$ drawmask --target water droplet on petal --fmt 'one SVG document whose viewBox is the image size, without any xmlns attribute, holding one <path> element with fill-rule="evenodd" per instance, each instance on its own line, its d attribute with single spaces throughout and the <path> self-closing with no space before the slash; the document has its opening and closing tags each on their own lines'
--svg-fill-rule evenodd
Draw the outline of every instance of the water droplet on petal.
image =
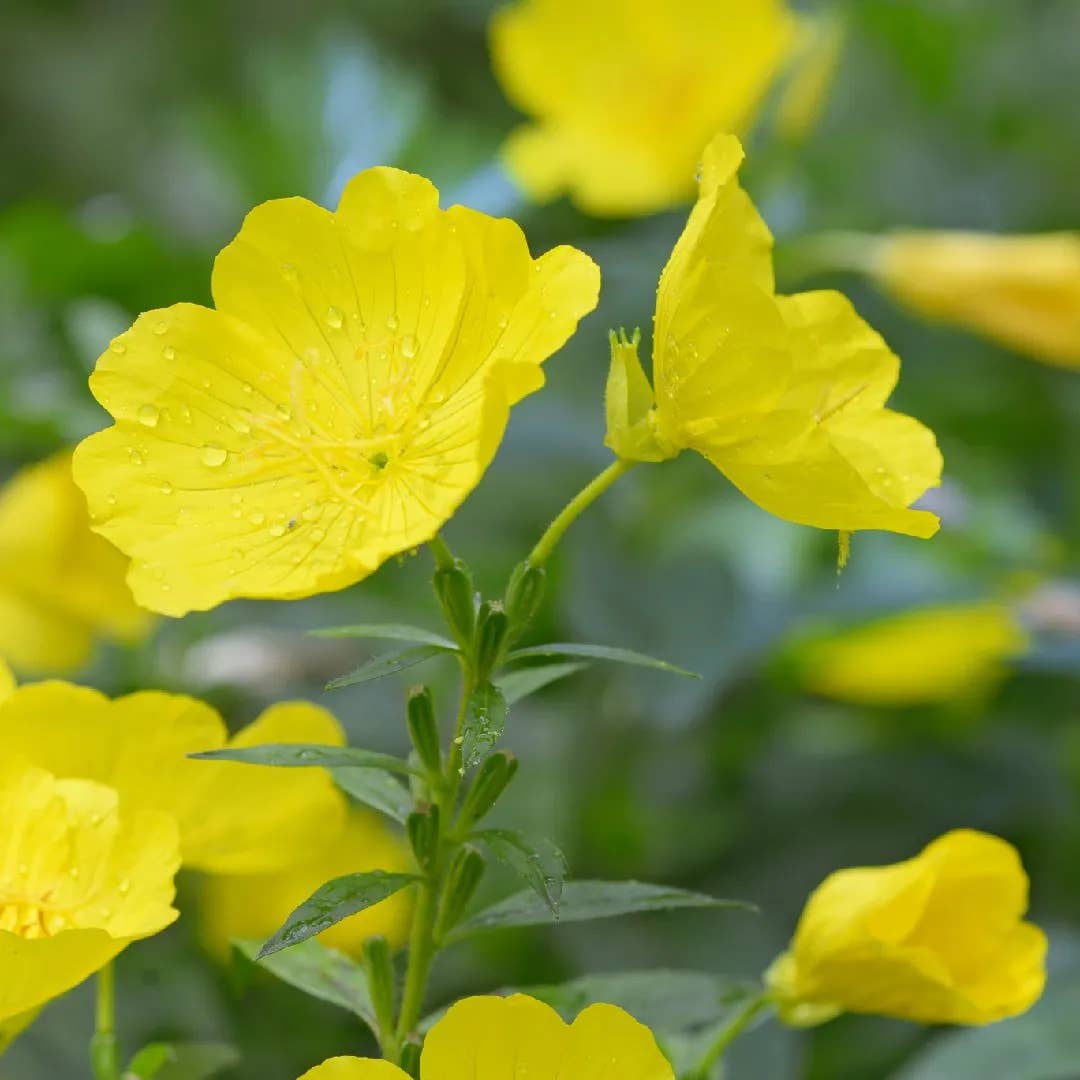
<svg viewBox="0 0 1080 1080">
<path fill-rule="evenodd" d="M 331 306 L 327 311 L 325 318 L 329 327 L 333 329 L 341 329 L 344 321 L 342 311 L 336 307 Z"/>
<path fill-rule="evenodd" d="M 174 347 L 168 345 L 163 348 L 162 353 L 163 358 L 168 361 L 175 359 L 176 355 L 176 351 Z"/>
<path fill-rule="evenodd" d="M 284 536 L 286 529 L 285 524 L 279 523 L 272 526 L 269 531 L 272 537 L 277 538 Z"/>
<path fill-rule="evenodd" d="M 289 405 L 281 404 L 276 407 L 277 414 L 284 420 L 289 420 L 292 416 L 292 411 Z"/>
<path fill-rule="evenodd" d="M 147 427 L 152 428 L 156 427 L 160 418 L 160 412 L 158 408 L 151 404 L 144 404 L 137 410 L 137 418 L 140 423 Z"/>
<path fill-rule="evenodd" d="M 249 516 L 248 520 L 252 525 L 257 527 L 263 525 L 266 519 L 264 513 L 258 511 Z"/>
<path fill-rule="evenodd" d="M 131 881 L 125 878 L 120 880 L 118 884 L 118 892 L 122 895 L 126 895 L 130 892 L 131 886 Z"/>
<path fill-rule="evenodd" d="M 386 322 L 387 330 L 394 331 L 398 329 L 399 323 L 398 317 L 394 314 L 390 314 L 387 318 Z"/>
<path fill-rule="evenodd" d="M 240 434 L 249 434 L 251 430 L 251 425 L 245 418 L 240 416 L 230 419 L 230 425 L 234 431 Z"/>
<path fill-rule="evenodd" d="M 133 447 L 129 449 L 129 459 L 133 465 L 140 466 L 144 463 L 144 458 L 142 454 L 138 449 Z"/>
<path fill-rule="evenodd" d="M 417 354 L 419 346 L 417 338 L 412 335 L 407 335 L 402 339 L 401 346 L 401 352 L 404 357 L 408 359 L 414 358 Z"/>
<path fill-rule="evenodd" d="M 106 498 L 107 505 L 114 506 L 117 504 L 117 496 L 114 494 L 109 494 Z"/>
<path fill-rule="evenodd" d="M 326 535 L 324 530 L 317 528 L 311 531 L 310 536 L 313 543 L 319 543 L 324 540 Z"/>
<path fill-rule="evenodd" d="M 121 355 L 126 352 L 126 345 L 122 342 L 118 340 L 113 340 L 110 344 L 109 348 L 114 354 Z"/>
<path fill-rule="evenodd" d="M 215 468 L 224 465 L 227 460 L 228 456 L 227 450 L 215 444 L 208 444 L 203 449 L 201 457 L 202 463 L 208 467 Z"/>
<path fill-rule="evenodd" d="M 171 483 L 167 481 L 163 481 L 160 487 L 161 494 L 168 495 L 173 494 L 175 489 Z"/>
<path fill-rule="evenodd" d="M 169 324 L 163 320 L 156 323 L 153 328 L 153 334 L 157 336 L 162 336 L 167 332 Z"/>
</svg>

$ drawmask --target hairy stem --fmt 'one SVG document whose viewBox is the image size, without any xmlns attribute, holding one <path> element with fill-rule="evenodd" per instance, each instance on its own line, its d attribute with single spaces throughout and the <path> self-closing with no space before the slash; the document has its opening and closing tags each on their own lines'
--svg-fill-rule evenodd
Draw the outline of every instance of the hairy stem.
<svg viewBox="0 0 1080 1080">
<path fill-rule="evenodd" d="M 590 505 L 613 485 L 617 480 L 634 466 L 637 462 L 618 458 L 584 487 L 564 508 L 550 524 L 528 557 L 528 562 L 535 566 L 543 565 L 568 528 Z"/>
</svg>

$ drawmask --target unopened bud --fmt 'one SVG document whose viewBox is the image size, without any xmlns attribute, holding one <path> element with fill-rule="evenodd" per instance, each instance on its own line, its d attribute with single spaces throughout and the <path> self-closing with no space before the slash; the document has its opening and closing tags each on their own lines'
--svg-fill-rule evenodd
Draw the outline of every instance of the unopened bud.
<svg viewBox="0 0 1080 1080">
<path fill-rule="evenodd" d="M 525 629 L 535 616 L 543 600 L 546 582 L 546 570 L 541 566 L 534 566 L 528 562 L 523 562 L 516 567 L 512 573 L 505 595 L 505 606 L 510 625 L 510 636 L 516 638 Z"/>
<path fill-rule="evenodd" d="M 424 685 L 411 688 L 407 698 L 407 722 L 411 740 L 422 765 L 429 773 L 438 774 L 442 767 L 442 760 L 438 727 L 430 691 Z"/>
<path fill-rule="evenodd" d="M 386 938 L 381 935 L 374 935 L 366 940 L 363 945 L 362 958 L 376 1021 L 381 1035 L 392 1033 L 394 1029 L 396 1009 L 395 1004 L 395 978 L 390 947 Z"/>
<path fill-rule="evenodd" d="M 461 819 L 470 826 L 489 812 L 512 780 L 518 768 L 518 760 L 510 751 L 504 750 L 492 754 L 485 759 L 477 771 L 472 784 L 464 800 L 461 811 Z"/>
<path fill-rule="evenodd" d="M 501 602 L 495 601 L 486 601 L 481 606 L 477 620 L 475 658 L 475 673 L 479 682 L 486 682 L 501 659 L 507 636 L 509 620 Z"/>
<path fill-rule="evenodd" d="M 436 570 L 433 579 L 434 587 L 445 617 L 459 645 L 466 648 L 471 644 L 476 620 L 473 582 L 468 569 L 460 559 L 455 559 L 451 566 L 441 567 Z"/>
<path fill-rule="evenodd" d="M 486 869 L 485 859 L 478 849 L 466 844 L 458 852 L 448 872 L 443 899 L 437 918 L 434 934 L 436 941 L 441 941 L 460 921 Z"/>
<path fill-rule="evenodd" d="M 439 843 L 439 815 L 438 806 L 431 804 L 422 804 L 419 808 L 408 816 L 406 823 L 406 831 L 413 851 L 419 865 L 425 870 L 430 870 L 436 859 Z"/>
</svg>

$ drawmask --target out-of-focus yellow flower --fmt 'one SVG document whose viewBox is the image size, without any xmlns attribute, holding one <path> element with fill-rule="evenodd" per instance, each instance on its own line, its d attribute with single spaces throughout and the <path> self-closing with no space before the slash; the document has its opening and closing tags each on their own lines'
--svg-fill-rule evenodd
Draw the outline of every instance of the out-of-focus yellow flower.
<svg viewBox="0 0 1080 1080">
<path fill-rule="evenodd" d="M 7 664 L 0 657 L 0 703 L 14 692 L 16 686 L 16 682 L 13 674 Z"/>
<path fill-rule="evenodd" d="M 963 232 L 899 231 L 877 240 L 870 258 L 870 269 L 886 290 L 921 314 L 966 327 L 1036 359 L 1071 367 L 1080 367 L 1080 233 L 1065 232 L 1036 235 L 998 235 Z"/>
<path fill-rule="evenodd" d="M 936 515 L 908 507 L 940 479 L 942 461 L 932 432 L 913 418 L 884 408 L 899 375 L 899 360 L 840 293 L 819 291 L 779 297 L 774 290 L 770 233 L 735 177 L 744 153 L 737 139 L 721 134 L 706 147 L 701 176 L 701 195 L 661 277 L 654 325 L 653 389 L 641 369 L 635 340 L 614 339 L 607 396 L 609 445 L 622 459 L 655 461 L 675 456 L 684 449 L 698 450 L 753 502 L 780 517 L 801 524 L 836 530 L 884 529 L 925 538 L 939 527 Z"/>
<path fill-rule="evenodd" d="M 72 479 L 71 454 L 65 451 L 20 471 L 0 492 L 0 655 L 18 669 L 30 671 L 67 671 L 86 664 L 98 636 L 134 641 L 147 631 L 151 622 L 148 613 L 136 606 L 125 580 L 129 562 L 113 546 L 91 531 L 85 498 Z"/>
<path fill-rule="evenodd" d="M 32 1020 L 36 1008 L 70 989 L 110 961 L 131 941 L 159 932 L 175 920 L 173 878 L 180 864 L 176 823 L 168 814 L 124 808 L 115 789 L 82 779 L 59 779 L 5 749 L 0 755 L 0 973 L 0 1021 L 12 1021 L 4 1036 L 9 1039 Z"/>
<path fill-rule="evenodd" d="M 568 1026 L 551 1007 L 525 995 L 507 997 L 469 997 L 453 1005 L 427 1036 L 421 1059 L 421 1080 L 471 1080 L 482 1078 L 527 1077 L 531 1080 L 609 1080 L 674 1080 L 673 1069 L 660 1051 L 651 1032 L 623 1010 L 611 1005 L 599 1004 L 588 1007 Z M 407 1075 L 392 1065 L 367 1059 L 335 1058 L 306 1073 L 300 1080 L 399 1080 Z"/>
<path fill-rule="evenodd" d="M 825 108 L 847 37 L 847 21 L 837 10 L 803 20 L 792 62 L 792 68 L 777 107 L 775 125 L 777 132 L 787 140 L 803 141 L 817 125 Z"/>
<path fill-rule="evenodd" d="M 1027 645 L 1027 636 L 1009 606 L 995 602 L 963 605 L 937 606 L 900 613 L 842 630 L 820 633 L 797 643 L 791 651 L 803 686 L 813 693 L 838 700 L 871 705 L 907 705 L 946 701 L 991 688 L 1007 673 L 1009 660 L 1023 652 Z"/>
<path fill-rule="evenodd" d="M 59 777 L 95 781 L 118 791 L 124 813 L 153 809 L 173 816 L 179 827 L 184 865 L 214 873 L 266 873 L 288 865 L 313 834 L 336 833 L 344 821 L 345 799 L 324 770 L 263 768 L 236 763 L 193 760 L 187 754 L 224 747 L 290 742 L 309 742 L 339 745 L 344 741 L 340 726 L 326 710 L 305 702 L 280 704 L 267 709 L 257 720 L 229 740 L 224 722 L 214 708 L 186 696 L 147 691 L 111 700 L 96 691 L 62 682 L 23 685 L 0 705 L 0 758 L 17 755 Z"/>
<path fill-rule="evenodd" d="M 520 0 L 495 14 L 490 35 L 494 69 L 508 97 L 534 120 L 511 135 L 504 154 L 514 176 L 534 198 L 548 199 L 568 189 L 579 208 L 597 215 L 642 214 L 692 198 L 692 178 L 702 147 L 717 130 L 742 132 L 748 128 L 767 89 L 784 62 L 795 36 L 795 19 L 784 0 L 592 0 L 584 5 L 570 0 Z"/>
<path fill-rule="evenodd" d="M 373 812 L 355 811 L 340 832 L 330 834 L 328 843 L 308 836 L 287 869 L 268 875 L 215 875 L 205 880 L 201 908 L 203 941 L 219 958 L 227 958 L 232 939 L 265 939 L 281 926 L 290 913 L 327 881 L 351 873 L 377 869 L 405 873 L 413 868 L 407 847 Z M 357 957 L 366 938 L 376 934 L 385 935 L 393 944 L 402 944 L 408 931 L 411 903 L 408 891 L 401 892 L 331 927 L 319 937 L 324 944 Z"/>
<path fill-rule="evenodd" d="M 926 1023 L 985 1024 L 1024 1012 L 1040 997 L 1045 981 L 1046 937 L 1038 927 L 1022 920 L 1028 906 L 1028 879 L 1015 848 L 997 837 L 969 830 L 956 830 L 936 839 L 914 858 L 891 866 L 848 869 L 831 874 L 808 900 L 789 950 L 772 967 L 767 978 L 784 1019 L 795 1025 L 817 1024 L 843 1011 L 878 1014 Z"/>
<path fill-rule="evenodd" d="M 457 206 L 441 212 L 436 189 L 424 178 L 389 168 L 373 168 L 351 180 L 335 213 L 296 197 L 258 206 L 216 260 L 212 284 L 216 310 L 185 304 L 143 314 L 98 360 L 90 387 L 117 423 L 85 440 L 75 452 L 75 476 L 87 495 L 95 528 L 133 558 L 129 581 L 140 604 L 172 616 L 209 608 L 233 597 L 294 598 L 342 588 L 372 573 L 385 559 L 429 540 L 472 490 L 496 452 L 513 404 L 543 385 L 542 362 L 563 344 L 597 301 L 600 271 L 586 255 L 562 246 L 533 261 L 519 226 Z"/>
</svg>

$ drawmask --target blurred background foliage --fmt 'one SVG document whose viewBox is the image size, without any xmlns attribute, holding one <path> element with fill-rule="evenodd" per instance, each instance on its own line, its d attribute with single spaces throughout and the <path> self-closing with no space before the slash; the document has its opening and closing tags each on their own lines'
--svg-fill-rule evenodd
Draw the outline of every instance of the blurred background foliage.
<svg viewBox="0 0 1080 1080">
<path fill-rule="evenodd" d="M 695 455 L 632 475 L 571 532 L 553 566 L 553 585 L 535 639 L 597 641 L 648 651 L 703 673 L 700 683 L 607 667 L 580 673 L 516 707 L 505 741 L 524 761 L 504 822 L 549 835 L 566 851 L 574 876 L 635 876 L 755 901 L 763 913 L 692 913 L 492 936 L 451 953 L 437 974 L 435 1006 L 457 994 L 564 980 L 589 971 L 684 967 L 754 977 L 784 946 L 807 892 L 834 867 L 905 858 L 942 830 L 964 825 L 995 831 L 1018 844 L 1033 878 L 1033 914 L 1052 934 L 1050 989 L 1033 1014 L 986 1032 L 940 1033 L 888 1021 L 847 1016 L 807 1035 L 764 1026 L 735 1051 L 731 1077 L 821 1080 L 1044 1080 L 1080 1076 L 1076 1010 L 1080 992 L 1080 584 L 1080 373 L 1036 364 L 961 331 L 923 324 L 853 277 L 805 278 L 797 239 L 821 229 L 881 230 L 898 225 L 1031 232 L 1076 227 L 1080 151 L 1077 75 L 1080 5 L 1071 0 L 878 0 L 848 6 L 849 35 L 820 125 L 802 144 L 770 138 L 769 108 L 750 143 L 744 181 L 776 233 L 781 287 L 840 286 L 905 361 L 896 404 L 936 429 L 946 458 L 946 484 L 930 500 L 945 524 L 933 542 L 859 533 L 848 569 L 837 579 L 835 537 L 775 520 L 750 504 Z M 684 221 L 683 209 L 641 220 L 595 222 L 562 202 L 529 207 L 497 164 L 499 144 L 518 119 L 492 79 L 485 40 L 489 0 L 232 1 L 5 0 L 0 41 L 0 467 L 5 477 L 103 425 L 85 379 L 105 343 L 141 310 L 182 300 L 208 302 L 210 262 L 255 202 L 296 193 L 333 206 L 347 177 L 370 164 L 391 163 L 430 176 L 450 202 L 517 217 L 536 251 L 569 241 L 593 254 L 605 275 L 600 309 L 548 367 L 549 389 L 520 406 L 490 474 L 446 532 L 492 593 L 564 500 L 605 463 L 601 407 L 609 327 L 648 325 L 658 273 Z M 241 603 L 162 625 L 140 648 L 107 647 L 79 678 L 114 693 L 150 685 L 208 696 L 239 726 L 273 699 L 301 695 L 330 705 L 358 745 L 402 751 L 402 683 L 388 680 L 325 696 L 321 684 L 366 657 L 366 645 L 304 639 L 304 628 L 378 619 L 433 625 L 425 553 L 390 564 L 356 589 L 295 604 Z M 121 1026 L 129 1045 L 169 1037 L 230 1040 L 245 1056 L 230 1078 L 287 1080 L 327 1055 L 367 1048 L 356 1021 L 273 980 L 225 971 L 199 948 L 198 881 L 184 880 L 185 916 L 172 931 L 125 953 L 119 962 Z M 948 701 L 876 707 L 829 700 L 804 690 L 790 642 L 802 633 L 920 606 L 987 600 L 1012 604 L 1030 631 L 1030 645 L 987 685 Z M 80 1075 L 91 1016 L 86 988 L 53 1005 L 0 1065 L 8 1080 Z M 453 672 L 438 660 L 422 673 L 449 708 Z M 484 887 L 493 895 L 511 885 L 494 873 Z M 920 659 L 897 650 L 917 678 Z"/>
</svg>

